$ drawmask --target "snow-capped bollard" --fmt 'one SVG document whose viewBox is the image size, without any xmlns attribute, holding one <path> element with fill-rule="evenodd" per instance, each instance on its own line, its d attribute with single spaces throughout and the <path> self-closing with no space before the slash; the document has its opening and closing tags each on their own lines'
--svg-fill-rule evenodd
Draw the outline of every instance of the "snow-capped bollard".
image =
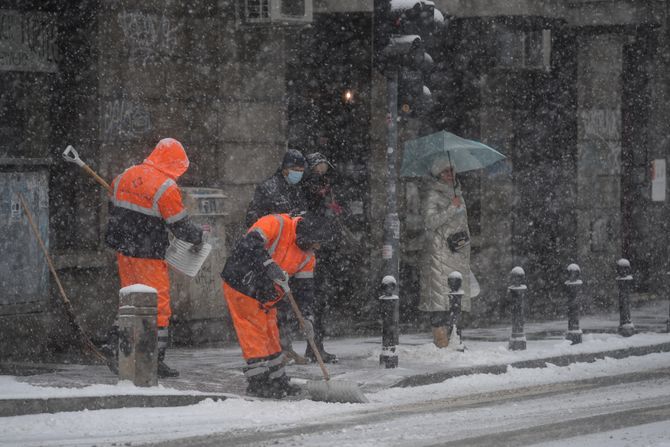
<svg viewBox="0 0 670 447">
<path fill-rule="evenodd" d="M 622 258 L 617 261 L 617 275 L 616 279 L 618 287 L 619 301 L 620 323 L 618 329 L 618 333 L 624 337 L 628 337 L 635 334 L 635 328 L 631 320 L 630 297 L 630 291 L 632 287 L 633 279 L 630 262 L 626 259 Z"/>
<path fill-rule="evenodd" d="M 449 296 L 450 300 L 449 321 L 449 325 L 452 331 L 450 335 L 450 339 L 460 338 L 460 332 L 458 329 L 460 323 L 461 311 L 461 303 L 464 292 L 462 287 L 463 278 L 461 272 L 455 271 L 448 275 L 448 285 L 450 289 Z M 453 336 L 458 333 L 458 337 Z"/>
<path fill-rule="evenodd" d="M 512 301 L 512 333 L 509 342 L 508 348 L 511 350 L 526 350 L 526 337 L 524 331 L 525 298 L 524 298 L 527 287 L 524 283 L 525 281 L 525 272 L 520 266 L 515 266 L 510 273 L 511 284 L 508 288 Z"/>
<path fill-rule="evenodd" d="M 381 303 L 382 329 L 382 351 L 380 355 L 380 364 L 384 364 L 385 368 L 396 368 L 398 365 L 398 356 L 396 350 L 399 340 L 399 297 L 396 293 L 397 283 L 394 277 L 389 275 L 382 278 L 382 291 L 383 295 L 379 297 Z"/>
<path fill-rule="evenodd" d="M 132 381 L 136 386 L 157 386 L 157 292 L 154 288 L 141 284 L 136 284 L 120 289 L 119 324 L 119 379 Z"/>
<path fill-rule="evenodd" d="M 573 344 L 578 344 L 582 342 L 582 331 L 579 322 L 581 303 L 580 294 L 579 292 L 583 283 L 580 278 L 581 272 L 579 266 L 573 263 L 567 266 L 568 278 L 565 282 L 568 297 L 567 302 L 568 324 L 568 330 L 565 338 Z"/>
</svg>

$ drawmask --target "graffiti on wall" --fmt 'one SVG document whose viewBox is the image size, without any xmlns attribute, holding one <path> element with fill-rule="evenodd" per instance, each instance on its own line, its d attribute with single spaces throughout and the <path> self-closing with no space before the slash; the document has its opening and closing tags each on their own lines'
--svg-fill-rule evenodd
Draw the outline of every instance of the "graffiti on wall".
<svg viewBox="0 0 670 447">
<path fill-rule="evenodd" d="M 174 25 L 167 17 L 139 12 L 126 12 L 118 14 L 118 20 L 124 34 L 129 61 L 134 64 L 144 64 L 161 60 L 164 56 L 168 56 L 172 54 L 177 44 L 178 25 Z"/>
<path fill-rule="evenodd" d="M 580 119 L 583 129 L 585 138 L 595 137 L 610 140 L 621 140 L 621 113 L 620 109 L 587 109 L 580 111 Z"/>
<path fill-rule="evenodd" d="M 0 71 L 22 71 L 57 72 L 57 63 L 60 58 L 56 40 L 57 29 L 55 16 L 50 14 L 33 12 L 27 13 L 21 13 L 17 11 L 5 10 L 0 10 Z"/>
<path fill-rule="evenodd" d="M 151 119 L 150 114 L 143 103 L 138 102 L 125 98 L 109 101 L 102 105 L 101 126 L 101 137 L 103 141 L 107 142 L 130 139 L 140 137 L 151 129 Z"/>
</svg>

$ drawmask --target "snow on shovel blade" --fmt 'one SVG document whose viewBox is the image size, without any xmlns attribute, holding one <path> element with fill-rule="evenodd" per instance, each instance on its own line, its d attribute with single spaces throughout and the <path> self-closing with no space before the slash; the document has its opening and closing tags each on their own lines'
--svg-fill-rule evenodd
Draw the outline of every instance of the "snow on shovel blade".
<svg viewBox="0 0 670 447">
<path fill-rule="evenodd" d="M 326 380 L 328 381 L 307 381 L 307 389 L 311 398 L 316 401 L 336 402 L 345 403 L 368 403 L 368 400 L 356 384 L 350 382 Z"/>
</svg>

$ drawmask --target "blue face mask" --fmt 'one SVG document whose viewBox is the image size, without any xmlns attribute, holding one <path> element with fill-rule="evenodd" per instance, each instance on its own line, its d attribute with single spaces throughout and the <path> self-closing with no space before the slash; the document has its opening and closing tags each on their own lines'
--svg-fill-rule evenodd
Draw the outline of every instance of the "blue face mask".
<svg viewBox="0 0 670 447">
<path fill-rule="evenodd" d="M 289 168 L 288 174 L 286 178 L 289 183 L 294 185 L 298 183 L 299 183 L 303 176 L 303 171 L 299 171 L 291 170 Z"/>
</svg>

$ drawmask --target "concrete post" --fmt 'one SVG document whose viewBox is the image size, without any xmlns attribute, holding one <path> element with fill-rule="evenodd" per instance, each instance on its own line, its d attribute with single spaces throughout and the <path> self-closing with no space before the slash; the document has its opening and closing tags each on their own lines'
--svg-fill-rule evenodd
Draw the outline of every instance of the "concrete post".
<svg viewBox="0 0 670 447">
<path fill-rule="evenodd" d="M 119 316 L 119 380 L 131 380 L 136 386 L 157 386 L 157 291 L 153 288 L 140 284 L 136 284 L 120 289 Z"/>
<path fill-rule="evenodd" d="M 385 276 L 382 281 L 382 287 L 383 295 L 379 297 L 381 305 L 382 329 L 382 352 L 380 355 L 380 364 L 384 364 L 385 368 L 396 368 L 398 365 L 398 356 L 396 350 L 399 340 L 399 298 L 396 292 L 397 284 L 393 276 Z"/>
<path fill-rule="evenodd" d="M 525 298 L 524 298 L 527 287 L 524 283 L 525 281 L 525 271 L 518 266 L 513 268 L 510 274 L 511 280 L 511 284 L 508 288 L 512 301 L 512 333 L 509 342 L 508 348 L 511 350 L 526 350 L 526 337 L 524 331 Z"/>
<path fill-rule="evenodd" d="M 578 344 L 582 342 L 582 331 L 579 322 L 581 303 L 580 294 L 580 290 L 583 283 L 580 277 L 581 272 L 579 266 L 576 264 L 570 264 L 567 268 L 568 274 L 568 278 L 565 282 L 568 298 L 567 302 L 568 322 L 568 330 L 565 338 L 571 342 L 571 344 Z"/>
<path fill-rule="evenodd" d="M 619 303 L 620 323 L 618 329 L 618 333 L 624 337 L 628 337 L 635 334 L 635 328 L 631 320 L 630 297 L 630 292 L 632 285 L 633 277 L 631 273 L 631 267 L 630 262 L 626 259 L 622 258 L 617 261 L 617 281 L 619 296 Z"/>
</svg>

